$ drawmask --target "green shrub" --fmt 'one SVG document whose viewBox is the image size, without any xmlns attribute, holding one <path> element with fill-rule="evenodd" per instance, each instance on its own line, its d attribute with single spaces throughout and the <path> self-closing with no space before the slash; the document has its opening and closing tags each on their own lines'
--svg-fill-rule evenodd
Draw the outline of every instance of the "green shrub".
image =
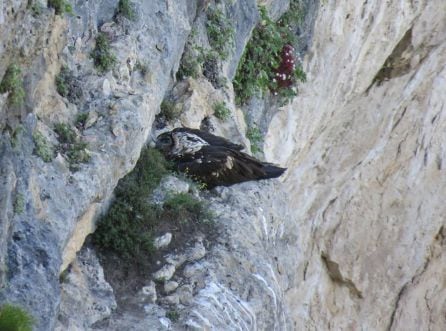
<svg viewBox="0 0 446 331">
<path fill-rule="evenodd" d="M 181 114 L 182 110 L 180 107 L 176 107 L 174 102 L 167 99 L 163 100 L 160 106 L 160 115 L 164 117 L 167 121 L 172 121 L 178 119 Z"/>
<path fill-rule="evenodd" d="M 59 94 L 65 98 L 68 94 L 68 82 L 67 82 L 69 74 L 69 70 L 67 66 L 62 66 L 61 70 L 57 76 L 56 77 L 56 89 Z"/>
<path fill-rule="evenodd" d="M 168 214 L 171 219 L 177 220 L 181 223 L 189 222 L 193 222 L 197 224 L 200 224 L 212 221 L 213 215 L 209 210 L 207 205 L 193 196 L 192 194 L 188 193 L 178 193 L 171 196 L 168 200 L 163 203 L 163 208 Z"/>
<path fill-rule="evenodd" d="M 178 311 L 174 310 L 171 310 L 166 312 L 166 317 L 172 321 L 173 322 L 177 322 L 179 319 L 180 315 Z"/>
<path fill-rule="evenodd" d="M 31 13 L 33 17 L 37 17 L 41 15 L 42 11 L 42 5 L 38 2 L 34 2 L 34 3 L 28 6 L 28 7 L 31 11 Z"/>
<path fill-rule="evenodd" d="M 52 146 L 51 145 L 44 136 L 40 132 L 36 131 L 33 135 L 33 139 L 35 144 L 34 153 L 40 157 L 41 157 L 44 162 L 51 162 L 54 157 L 54 151 Z"/>
<path fill-rule="evenodd" d="M 226 105 L 227 104 L 223 101 L 221 102 L 219 102 L 215 103 L 213 107 L 214 111 L 214 115 L 221 120 L 227 120 L 229 117 L 231 112 L 230 111 Z"/>
<path fill-rule="evenodd" d="M 133 171 L 120 180 L 115 190 L 115 199 L 107 213 L 100 219 L 98 227 L 94 234 L 93 239 L 96 245 L 102 248 L 113 251 L 126 259 L 132 258 L 136 259 L 145 257 L 154 251 L 153 242 L 153 229 L 159 220 L 161 211 L 158 207 L 153 205 L 148 202 L 148 198 L 153 190 L 158 186 L 163 176 L 169 173 L 168 168 L 168 164 L 162 155 L 156 149 L 148 148 L 141 152 L 141 155 Z"/>
<path fill-rule="evenodd" d="M 8 103 L 13 106 L 19 106 L 24 103 L 25 96 L 25 92 L 23 86 L 23 82 L 21 68 L 16 64 L 11 64 L 7 69 L 0 84 L 0 93 L 4 93 L 9 92 L 8 99 Z"/>
<path fill-rule="evenodd" d="M 23 213 L 25 205 L 25 202 L 23 194 L 19 193 L 17 193 L 13 206 L 15 214 L 19 214 Z"/>
<path fill-rule="evenodd" d="M 251 152 L 254 153 L 260 152 L 261 150 L 260 144 L 262 140 L 262 136 L 260 130 L 256 127 L 251 127 L 247 129 L 246 137 L 250 140 L 251 144 Z"/>
<path fill-rule="evenodd" d="M 246 47 L 243 55 L 239 63 L 233 83 L 236 96 L 236 102 L 239 104 L 244 104 L 253 96 L 260 96 L 268 90 L 278 91 L 282 96 L 292 95 L 292 85 L 281 88 L 288 91 L 284 92 L 278 89 L 275 79 L 277 72 L 282 60 L 282 51 L 285 45 L 291 45 L 295 43 L 295 37 L 290 30 L 290 26 L 297 24 L 297 20 L 300 20 L 300 8 L 297 1 L 291 1 L 290 10 L 277 22 L 272 21 L 269 17 L 264 7 L 260 7 L 260 12 L 261 18 L 260 22 L 254 30 L 251 38 Z M 298 67 L 295 71 L 291 73 L 293 80 L 304 80 L 305 78 L 302 68 Z"/>
<path fill-rule="evenodd" d="M 55 132 L 57 133 L 59 142 L 58 151 L 65 155 L 70 165 L 70 169 L 74 171 L 78 170 L 80 166 L 80 163 L 86 163 L 90 160 L 90 156 L 86 150 L 88 144 L 81 141 L 74 129 L 73 129 L 68 125 L 64 123 L 57 123 L 55 126 Z"/>
<path fill-rule="evenodd" d="M 76 118 L 75 123 L 76 128 L 80 129 L 78 130 L 83 130 L 85 127 L 86 123 L 88 119 L 89 114 L 86 112 L 81 112 L 83 113 L 79 113 Z"/>
<path fill-rule="evenodd" d="M 60 15 L 64 13 L 68 13 L 71 14 L 72 12 L 72 6 L 65 0 L 48 0 L 48 7 L 53 8 L 55 9 L 55 13 L 56 15 Z"/>
<path fill-rule="evenodd" d="M 229 56 L 229 51 L 233 48 L 234 44 L 234 36 L 235 32 L 230 20 L 226 18 L 225 14 L 219 9 L 213 9 L 209 8 L 207 12 L 207 16 L 206 29 L 210 46 L 218 53 L 220 59 L 224 60 Z"/>
<path fill-rule="evenodd" d="M 125 17 L 130 20 L 135 20 L 136 16 L 136 13 L 132 3 L 128 0 L 119 0 L 118 6 L 116 14 Z"/>
<path fill-rule="evenodd" d="M 8 304 L 4 304 L 0 309 L 0 331 L 32 331 L 33 319 L 29 313 L 19 307 Z"/>
<path fill-rule="evenodd" d="M 96 45 L 94 50 L 92 51 L 91 56 L 93 58 L 96 69 L 102 74 L 103 74 L 112 69 L 115 65 L 117 61 L 116 57 L 112 51 L 110 45 L 109 38 L 102 32 L 97 35 L 96 41 Z"/>
</svg>

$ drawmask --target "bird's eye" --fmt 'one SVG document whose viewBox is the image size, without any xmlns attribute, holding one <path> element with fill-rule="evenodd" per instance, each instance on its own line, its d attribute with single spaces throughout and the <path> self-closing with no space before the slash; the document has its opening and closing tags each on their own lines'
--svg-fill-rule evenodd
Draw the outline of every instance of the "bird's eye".
<svg viewBox="0 0 446 331">
<path fill-rule="evenodd" d="M 160 139 L 160 142 L 163 143 L 170 143 L 171 141 L 170 137 L 164 137 Z"/>
</svg>

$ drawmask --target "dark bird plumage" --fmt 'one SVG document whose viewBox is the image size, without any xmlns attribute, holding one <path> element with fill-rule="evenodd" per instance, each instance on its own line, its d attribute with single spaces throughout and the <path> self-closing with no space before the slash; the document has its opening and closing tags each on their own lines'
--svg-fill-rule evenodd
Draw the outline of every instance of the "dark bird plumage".
<svg viewBox="0 0 446 331">
<path fill-rule="evenodd" d="M 210 188 L 221 185 L 226 186 L 246 181 L 280 177 L 286 169 L 274 165 L 270 163 L 262 162 L 247 154 L 240 151 L 244 146 L 232 143 L 224 138 L 213 135 L 200 130 L 185 128 L 177 128 L 169 132 L 162 133 L 157 137 L 156 148 L 162 152 L 167 159 L 173 161 L 178 171 L 185 173 L 191 177 L 204 183 Z"/>
</svg>

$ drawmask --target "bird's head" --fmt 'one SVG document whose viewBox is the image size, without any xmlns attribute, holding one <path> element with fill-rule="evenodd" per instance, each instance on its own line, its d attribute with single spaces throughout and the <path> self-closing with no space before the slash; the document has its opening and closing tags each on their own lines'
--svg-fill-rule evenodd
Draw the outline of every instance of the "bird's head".
<svg viewBox="0 0 446 331">
<path fill-rule="evenodd" d="M 168 156 L 173 148 L 175 144 L 174 139 L 171 132 L 164 132 L 157 137 L 156 142 L 156 146 L 154 146 L 166 156 Z"/>
</svg>

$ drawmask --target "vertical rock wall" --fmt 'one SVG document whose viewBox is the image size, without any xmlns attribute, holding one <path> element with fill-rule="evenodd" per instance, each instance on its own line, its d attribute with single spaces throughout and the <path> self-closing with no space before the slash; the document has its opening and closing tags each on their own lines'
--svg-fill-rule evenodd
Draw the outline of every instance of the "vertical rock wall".
<svg viewBox="0 0 446 331">
<path fill-rule="evenodd" d="M 440 330 L 446 328 L 444 273 L 445 249 L 444 232 L 446 208 L 443 199 L 445 186 L 444 171 L 445 144 L 446 8 L 444 1 L 367 1 L 363 3 L 326 1 L 322 3 L 316 24 L 313 44 L 306 58 L 308 81 L 292 104 L 276 115 L 270 124 L 266 145 L 267 158 L 287 163 L 290 168 L 284 184 L 295 210 L 294 220 L 299 226 L 301 252 L 297 261 L 294 283 L 286 297 L 297 329 L 315 330 L 342 329 L 393 330 Z"/>
</svg>

